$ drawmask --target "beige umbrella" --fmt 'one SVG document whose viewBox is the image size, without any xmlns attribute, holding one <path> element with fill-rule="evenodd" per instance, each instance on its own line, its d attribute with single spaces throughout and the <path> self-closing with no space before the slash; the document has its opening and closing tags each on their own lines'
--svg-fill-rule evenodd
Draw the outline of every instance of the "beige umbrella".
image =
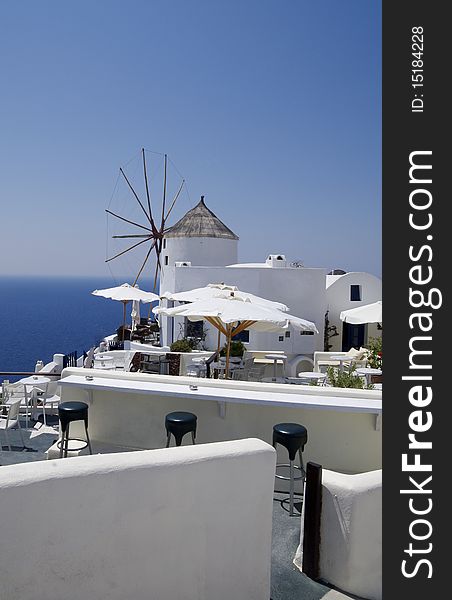
<svg viewBox="0 0 452 600">
<path fill-rule="evenodd" d="M 161 295 L 162 299 L 180 302 L 190 302 L 228 296 L 233 293 L 234 297 L 249 301 L 273 309 L 277 309 L 286 312 L 290 309 L 285 304 L 275 301 L 268 300 L 255 295 L 248 292 L 242 291 L 237 287 L 232 285 L 226 285 L 223 283 L 211 283 L 204 287 L 192 289 L 187 291 L 177 292 L 166 292 Z M 220 352 L 221 338 L 222 331 L 218 329 L 218 334 L 217 351 Z"/>
<path fill-rule="evenodd" d="M 252 328 L 258 331 L 277 331 L 292 326 L 300 330 L 319 333 L 314 323 L 285 313 L 280 310 L 261 305 L 236 296 L 231 291 L 228 295 L 218 296 L 210 299 L 200 300 L 187 304 L 171 308 L 158 307 L 153 309 L 154 313 L 171 317 L 178 316 L 183 316 L 192 321 L 205 320 L 225 335 L 227 341 L 226 360 L 226 378 L 228 374 L 231 339 L 243 330 Z"/>
</svg>

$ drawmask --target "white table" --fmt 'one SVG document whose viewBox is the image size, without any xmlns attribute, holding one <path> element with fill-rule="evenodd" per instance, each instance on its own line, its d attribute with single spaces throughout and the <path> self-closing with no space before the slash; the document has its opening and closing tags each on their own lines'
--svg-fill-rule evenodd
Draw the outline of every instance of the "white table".
<svg viewBox="0 0 452 600">
<path fill-rule="evenodd" d="M 283 354 L 266 354 L 265 357 L 266 359 L 273 360 L 274 364 L 273 379 L 272 377 L 271 381 L 276 382 L 277 378 L 276 373 L 278 361 L 282 361 L 282 362 L 284 366 L 284 361 L 287 360 L 287 356 Z M 283 366 L 283 370 L 284 372 L 284 368 Z"/>
<path fill-rule="evenodd" d="M 26 386 L 36 386 L 48 384 L 51 380 L 49 378 L 42 376 L 29 376 L 31 377 L 24 378 L 18 381 L 20 383 Z"/>
<path fill-rule="evenodd" d="M 339 362 L 339 371 L 342 372 L 344 368 L 344 367 L 343 363 L 348 361 L 352 362 L 352 357 L 344 355 L 334 355 L 330 357 L 330 360 Z"/>
<path fill-rule="evenodd" d="M 34 415 L 36 410 L 36 395 L 33 394 L 33 391 L 40 386 L 46 386 L 50 383 L 51 379 L 47 377 L 37 375 L 35 376 L 30 376 L 19 380 L 19 384 L 20 383 L 24 385 L 25 394 L 26 410 L 25 419 L 26 423 L 26 427 L 28 427 L 28 418 L 29 420 L 28 412 L 29 402 L 31 399 L 33 405 L 32 410 L 32 419 Z M 44 391 L 41 388 L 40 391 Z"/>
<path fill-rule="evenodd" d="M 357 375 L 365 376 L 367 385 L 369 385 L 371 381 L 371 376 L 374 375 L 382 375 L 382 370 L 374 368 L 366 367 L 362 367 L 364 368 L 359 368 L 355 371 Z"/>
<path fill-rule="evenodd" d="M 205 363 L 206 359 L 205 357 L 196 357 L 196 356 L 192 358 L 192 364 L 201 364 Z"/>
<path fill-rule="evenodd" d="M 109 370 L 113 370 L 115 369 L 114 358 L 110 356 L 106 355 L 96 354 L 98 355 L 94 355 L 94 369 Z"/>
<path fill-rule="evenodd" d="M 321 372 L 307 371 L 309 372 L 302 372 L 298 373 L 298 377 L 302 379 L 306 380 L 310 382 L 312 381 L 316 381 L 317 383 L 324 382 L 326 378 L 326 374 Z"/>
<path fill-rule="evenodd" d="M 211 364 L 211 368 L 217 371 L 219 376 L 220 375 L 224 375 L 226 372 L 226 362 L 224 361 L 217 361 L 219 362 L 214 362 Z M 234 371 L 240 368 L 240 362 L 230 362 L 228 372 L 229 370 L 229 375 L 231 375 L 233 371 Z"/>
</svg>

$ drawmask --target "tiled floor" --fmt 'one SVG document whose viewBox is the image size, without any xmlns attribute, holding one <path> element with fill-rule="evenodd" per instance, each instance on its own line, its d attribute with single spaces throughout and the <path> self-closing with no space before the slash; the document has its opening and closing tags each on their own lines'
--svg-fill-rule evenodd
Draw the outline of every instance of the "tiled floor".
<svg viewBox="0 0 452 600">
<path fill-rule="evenodd" d="M 0 465 L 8 465 L 42 460 L 46 460 L 47 456 L 44 452 L 58 439 L 58 426 L 53 419 L 53 427 L 51 419 L 47 427 L 40 422 L 36 422 L 34 426 L 26 430 L 23 424 L 22 433 L 25 444 L 25 449 L 23 449 L 20 435 L 18 430 L 8 430 L 12 451 L 9 451 L 4 432 L 0 432 L 0 438 L 2 445 L 2 450 L 0 453 Z"/>
</svg>

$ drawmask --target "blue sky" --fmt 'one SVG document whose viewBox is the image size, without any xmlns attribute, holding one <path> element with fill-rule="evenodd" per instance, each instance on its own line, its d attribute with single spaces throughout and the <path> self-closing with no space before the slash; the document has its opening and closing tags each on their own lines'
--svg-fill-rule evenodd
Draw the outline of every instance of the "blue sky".
<svg viewBox="0 0 452 600">
<path fill-rule="evenodd" d="M 141 147 L 158 152 L 167 152 L 188 183 L 174 218 L 178 218 L 205 194 L 207 205 L 240 236 L 239 259 L 248 262 L 264 260 L 267 253 L 285 253 L 289 259 L 301 259 L 306 266 L 368 271 L 381 276 L 381 6 L 379 1 L 175 0 L 166 2 L 150 0 L 76 0 L 4 1 L 0 3 L 0 63 L 3 90 L 0 99 L 0 274 L 110 275 L 105 263 L 107 231 L 104 209 L 109 206 L 119 168 L 138 155 Z M 111 265 L 114 277 L 133 276 L 120 263 Z M 132 272 L 143 254 L 137 253 L 128 264 Z M 130 197 L 130 215 L 135 215 L 134 199 Z"/>
</svg>

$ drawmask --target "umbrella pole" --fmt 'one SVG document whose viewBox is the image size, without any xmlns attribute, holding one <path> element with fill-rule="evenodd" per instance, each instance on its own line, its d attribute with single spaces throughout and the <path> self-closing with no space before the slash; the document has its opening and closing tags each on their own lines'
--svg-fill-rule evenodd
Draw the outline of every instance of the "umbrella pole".
<svg viewBox="0 0 452 600">
<path fill-rule="evenodd" d="M 227 329 L 227 339 L 226 360 L 225 379 L 229 379 L 229 372 L 230 352 L 231 337 L 232 331 L 232 326 L 228 324 Z"/>
<path fill-rule="evenodd" d="M 220 329 L 218 329 L 217 347 L 217 350 L 218 358 L 219 360 L 220 351 L 221 333 Z"/>
<path fill-rule="evenodd" d="M 126 315 L 126 311 L 127 301 L 123 301 L 123 322 L 122 339 L 123 343 L 125 339 L 125 333 Z"/>
</svg>

